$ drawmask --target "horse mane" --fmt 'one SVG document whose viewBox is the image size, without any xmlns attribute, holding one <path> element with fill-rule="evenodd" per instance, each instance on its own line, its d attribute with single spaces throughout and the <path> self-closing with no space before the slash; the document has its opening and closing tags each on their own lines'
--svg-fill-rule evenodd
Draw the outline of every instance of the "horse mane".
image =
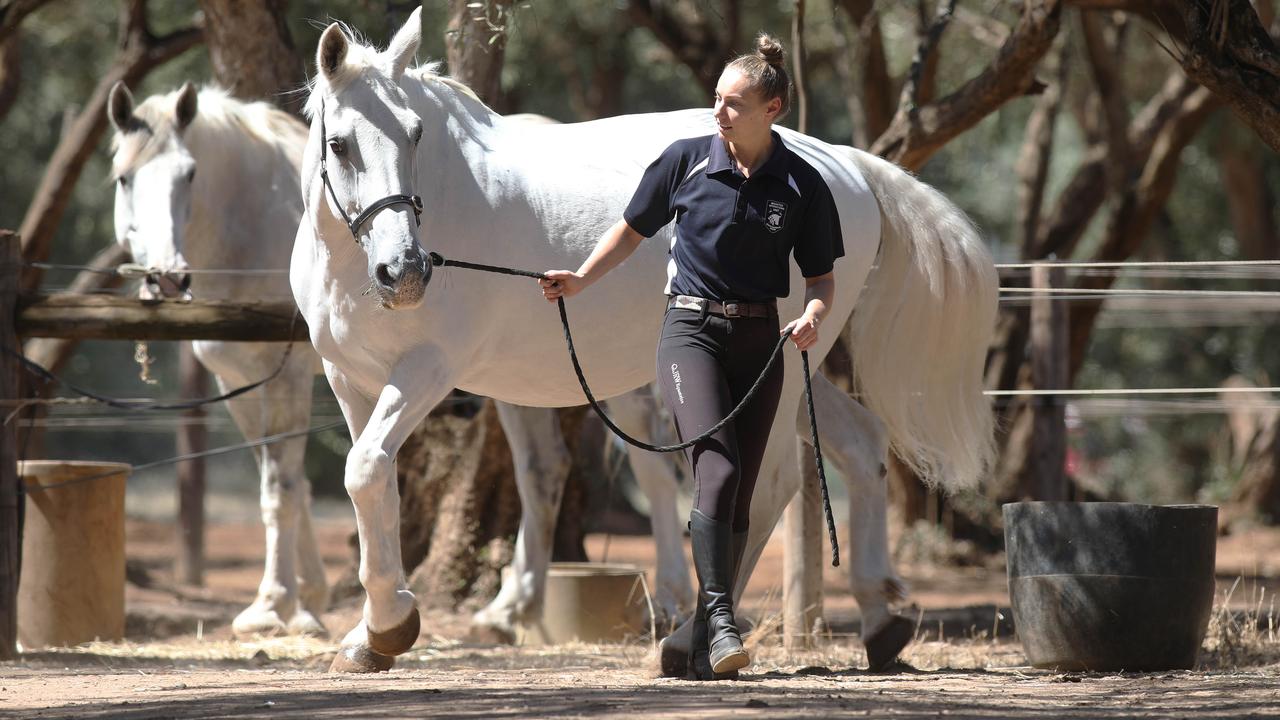
<svg viewBox="0 0 1280 720">
<path fill-rule="evenodd" d="M 250 145 L 244 151 L 260 154 L 266 152 L 293 155 L 296 144 L 305 142 L 307 129 L 296 118 L 266 102 L 245 102 L 230 96 L 223 88 L 205 85 L 198 92 L 198 110 L 190 125 L 181 131 L 177 129 L 173 113 L 179 90 L 152 96 L 136 107 L 133 113 L 138 124 L 127 133 L 116 133 L 112 148 L 116 155 L 113 173 L 117 178 L 145 164 L 165 148 L 176 135 L 182 135 L 189 141 L 208 138 L 228 147 L 234 139 Z"/>
<path fill-rule="evenodd" d="M 307 87 L 309 95 L 303 109 L 304 115 L 309 119 L 313 119 L 319 110 L 323 96 L 321 91 L 327 89 L 337 92 L 378 65 L 380 50 L 370 44 L 352 28 L 344 23 L 338 23 L 348 39 L 348 49 L 342 66 L 332 79 L 318 74 L 309 81 Z M 441 61 L 430 61 L 406 70 L 405 75 L 423 82 L 438 82 L 478 102 L 482 102 L 472 89 L 463 82 L 439 73 Z"/>
</svg>

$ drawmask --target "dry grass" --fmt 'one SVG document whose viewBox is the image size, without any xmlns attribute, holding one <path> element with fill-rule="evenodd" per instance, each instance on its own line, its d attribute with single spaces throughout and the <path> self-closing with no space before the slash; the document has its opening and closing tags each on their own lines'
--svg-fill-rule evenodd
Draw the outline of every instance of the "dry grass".
<svg viewBox="0 0 1280 720">
<path fill-rule="evenodd" d="M 336 648 L 336 641 L 294 637 L 261 638 L 249 641 L 212 640 L 187 637 L 157 642 L 91 642 L 76 647 L 37 653 L 46 662 L 75 664 L 110 662 L 111 658 L 199 664 L 234 665 L 243 667 L 288 666 L 324 669 Z M 654 644 L 646 637 L 619 644 L 574 643 L 540 647 L 485 646 L 431 634 L 398 661 L 401 667 L 444 667 L 490 669 L 605 667 L 624 668 L 655 667 Z M 1242 577 L 1216 599 L 1198 664 L 1199 670 L 1220 671 L 1280 664 L 1280 621 L 1274 596 L 1255 584 L 1251 589 Z M 858 635 L 828 633 L 808 637 L 809 648 L 786 648 L 783 640 L 781 603 L 776 594 L 769 594 L 759 606 L 765 608 L 745 642 L 753 660 L 752 673 L 774 672 L 820 674 L 866 668 L 866 657 Z M 921 671 L 945 669 L 980 670 L 1023 667 L 1027 662 L 1016 639 L 995 637 L 996 616 L 990 628 L 972 630 L 968 636 L 925 641 L 921 632 L 900 659 Z M 1241 609 L 1241 598 L 1248 593 L 1247 609 Z"/>
<path fill-rule="evenodd" d="M 1245 578 L 1239 577 L 1215 602 L 1198 663 L 1201 669 L 1218 670 L 1268 665 L 1280 662 L 1280 617 L 1277 613 L 1274 594 L 1268 596 L 1265 588 L 1255 584 L 1247 591 L 1241 590 Z M 1231 610 L 1231 602 L 1238 592 L 1247 592 L 1247 610 Z"/>
</svg>

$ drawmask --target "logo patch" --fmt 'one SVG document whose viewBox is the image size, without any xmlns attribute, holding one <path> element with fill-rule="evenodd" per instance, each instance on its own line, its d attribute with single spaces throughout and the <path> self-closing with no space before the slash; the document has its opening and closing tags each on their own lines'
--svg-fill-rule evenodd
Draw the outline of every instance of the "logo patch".
<svg viewBox="0 0 1280 720">
<path fill-rule="evenodd" d="M 765 226 L 771 232 L 776 233 L 784 227 L 785 222 L 786 204 L 780 201 L 772 200 L 767 202 L 766 209 Z"/>
</svg>

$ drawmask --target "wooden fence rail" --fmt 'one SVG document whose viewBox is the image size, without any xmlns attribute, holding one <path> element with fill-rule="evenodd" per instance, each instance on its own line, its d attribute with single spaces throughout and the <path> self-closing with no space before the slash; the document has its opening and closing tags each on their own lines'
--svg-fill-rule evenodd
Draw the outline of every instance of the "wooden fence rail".
<svg viewBox="0 0 1280 720">
<path fill-rule="evenodd" d="M 81 340 L 210 340 L 254 342 L 308 340 L 308 329 L 292 300 L 240 302 L 204 300 L 145 303 L 134 297 L 65 293 L 18 297 L 15 334 L 23 338 L 71 338 Z"/>
</svg>

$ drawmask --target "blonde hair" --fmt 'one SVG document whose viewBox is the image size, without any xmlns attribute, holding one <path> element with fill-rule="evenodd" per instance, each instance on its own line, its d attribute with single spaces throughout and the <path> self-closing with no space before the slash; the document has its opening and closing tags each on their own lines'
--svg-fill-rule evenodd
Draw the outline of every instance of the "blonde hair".
<svg viewBox="0 0 1280 720">
<path fill-rule="evenodd" d="M 785 52 L 780 40 L 762 31 L 756 38 L 756 52 L 738 56 L 729 62 L 724 69 L 735 69 L 749 80 L 752 88 L 760 93 L 765 102 L 775 98 L 781 98 L 781 107 L 775 121 L 780 120 L 787 115 L 791 106 L 792 82 L 784 66 L 785 60 Z"/>
</svg>

